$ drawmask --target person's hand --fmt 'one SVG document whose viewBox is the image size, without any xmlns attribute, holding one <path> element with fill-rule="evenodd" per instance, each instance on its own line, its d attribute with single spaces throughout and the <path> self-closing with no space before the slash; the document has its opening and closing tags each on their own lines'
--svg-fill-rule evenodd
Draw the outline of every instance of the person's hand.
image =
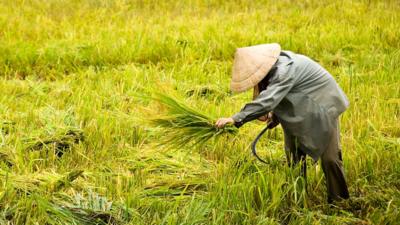
<svg viewBox="0 0 400 225">
<path fill-rule="evenodd" d="M 273 116 L 273 112 L 269 112 L 269 113 L 265 115 L 258 118 L 258 120 L 263 122 L 267 122 L 267 123 L 271 121 L 274 115 Z"/>
<path fill-rule="evenodd" d="M 273 129 L 274 128 L 278 125 L 279 125 L 280 122 L 277 116 L 272 112 L 270 112 L 269 115 L 268 125 L 269 129 Z"/>
<path fill-rule="evenodd" d="M 228 124 L 233 124 L 235 121 L 231 118 L 221 118 L 217 120 L 215 125 L 217 126 L 215 127 L 221 128 L 225 127 Z"/>
<path fill-rule="evenodd" d="M 264 122 L 268 121 L 269 117 L 268 119 L 268 115 L 263 115 L 265 116 L 261 116 L 256 120 L 262 121 L 260 122 Z"/>
</svg>

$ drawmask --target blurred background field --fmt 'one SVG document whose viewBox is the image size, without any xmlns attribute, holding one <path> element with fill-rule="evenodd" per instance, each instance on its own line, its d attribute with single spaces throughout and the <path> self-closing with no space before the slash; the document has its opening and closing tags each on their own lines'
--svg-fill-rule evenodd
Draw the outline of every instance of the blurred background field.
<svg viewBox="0 0 400 225">
<path fill-rule="evenodd" d="M 400 217 L 400 1 L 338 1 L 334 0 L 272 1 L 229 1 L 215 0 L 183 1 L 26 0 L 0 0 L 0 224 L 399 224 Z M 352 106 L 340 117 L 344 163 L 352 199 L 337 206 L 327 206 L 324 180 L 321 168 L 309 162 L 308 195 L 296 170 L 287 168 L 283 148 L 282 132 L 279 126 L 260 142 L 260 153 L 270 165 L 259 164 L 250 154 L 250 143 L 265 124 L 255 122 L 246 124 L 234 138 L 210 142 L 202 147 L 169 149 L 158 145 L 165 130 L 147 124 L 147 120 L 162 111 L 157 104 L 140 96 L 157 91 L 167 93 L 214 118 L 233 115 L 250 99 L 251 93 L 233 95 L 228 91 L 234 48 L 277 41 L 285 49 L 310 56 L 329 70 L 349 97 Z"/>
</svg>

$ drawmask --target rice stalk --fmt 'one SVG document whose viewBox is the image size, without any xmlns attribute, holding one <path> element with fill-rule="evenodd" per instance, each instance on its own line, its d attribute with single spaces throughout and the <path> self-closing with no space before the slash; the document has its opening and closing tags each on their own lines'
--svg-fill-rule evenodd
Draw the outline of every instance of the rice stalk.
<svg viewBox="0 0 400 225">
<path fill-rule="evenodd" d="M 236 127 L 232 126 L 227 126 L 221 129 L 214 126 L 215 118 L 202 113 L 171 97 L 165 94 L 158 93 L 154 95 L 153 99 L 160 103 L 162 107 L 166 109 L 166 111 L 164 115 L 157 116 L 150 121 L 152 125 L 163 129 L 163 136 L 160 144 L 161 144 L 177 148 L 188 147 L 201 146 L 210 140 L 217 139 L 225 135 L 235 135 L 238 131 Z"/>
<path fill-rule="evenodd" d="M 114 208 L 112 202 L 96 193 L 89 191 L 88 195 L 76 194 L 72 196 L 62 190 L 83 174 L 83 170 L 75 170 L 64 175 L 53 173 L 46 173 L 26 175 L 17 175 L 0 171 L 0 185 L 5 188 L 0 192 L 0 207 L 4 209 L 4 217 L 5 221 L 17 224 L 29 224 L 32 220 L 40 224 L 84 224 L 88 225 L 101 224 L 120 224 L 119 219 L 115 216 L 120 212 L 125 210 L 117 204 Z"/>
<path fill-rule="evenodd" d="M 73 181 L 82 176 L 84 170 L 73 170 L 65 175 L 56 173 L 54 172 L 50 172 L 23 174 L 8 173 L 7 171 L 0 170 L 0 185 L 5 186 L 10 186 L 14 190 L 15 190 L 22 195 L 34 193 L 53 193 L 58 192 L 65 188 L 70 186 Z"/>
<path fill-rule="evenodd" d="M 77 224 L 88 225 L 111 224 L 119 224 L 118 219 L 112 215 L 111 210 L 105 211 L 95 210 L 88 208 L 84 208 L 75 205 L 70 197 L 64 194 L 56 197 L 54 196 L 51 197 L 42 195 L 37 193 L 32 193 L 31 195 L 27 195 L 20 198 L 13 198 L 9 200 L 6 208 L 5 217 L 8 223 L 15 224 L 31 224 L 33 221 L 36 224 Z"/>
<path fill-rule="evenodd" d="M 57 156 L 60 157 L 67 151 L 71 149 L 72 146 L 81 142 L 84 140 L 84 134 L 82 130 L 75 128 L 69 127 L 71 128 L 61 129 L 53 134 L 43 138 L 36 137 L 34 138 L 28 138 L 26 141 L 28 146 L 26 150 L 37 151 L 53 147 Z"/>
</svg>

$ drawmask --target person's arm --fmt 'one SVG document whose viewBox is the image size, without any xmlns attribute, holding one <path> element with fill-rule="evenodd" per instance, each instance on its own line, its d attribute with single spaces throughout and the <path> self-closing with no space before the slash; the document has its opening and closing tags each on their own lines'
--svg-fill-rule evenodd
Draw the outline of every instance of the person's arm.
<svg viewBox="0 0 400 225">
<path fill-rule="evenodd" d="M 274 109 L 287 94 L 292 88 L 294 84 L 294 78 L 288 74 L 276 74 L 269 85 L 266 90 L 262 91 L 258 97 L 253 101 L 245 105 L 240 112 L 231 117 L 236 127 L 240 127 L 245 123 L 252 120 L 256 119 L 266 114 Z"/>
</svg>

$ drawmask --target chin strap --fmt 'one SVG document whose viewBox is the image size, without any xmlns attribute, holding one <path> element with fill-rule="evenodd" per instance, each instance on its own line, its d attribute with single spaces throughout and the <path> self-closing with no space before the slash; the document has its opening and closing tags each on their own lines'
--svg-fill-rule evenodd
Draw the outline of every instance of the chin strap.
<svg viewBox="0 0 400 225">
<path fill-rule="evenodd" d="M 263 128 L 263 129 L 257 136 L 254 140 L 251 145 L 252 152 L 255 157 L 260 161 L 266 164 L 268 164 L 268 163 L 259 157 L 256 152 L 256 145 L 259 140 L 264 133 L 268 130 L 271 129 L 272 123 L 273 122 L 269 122 L 265 128 Z"/>
</svg>

